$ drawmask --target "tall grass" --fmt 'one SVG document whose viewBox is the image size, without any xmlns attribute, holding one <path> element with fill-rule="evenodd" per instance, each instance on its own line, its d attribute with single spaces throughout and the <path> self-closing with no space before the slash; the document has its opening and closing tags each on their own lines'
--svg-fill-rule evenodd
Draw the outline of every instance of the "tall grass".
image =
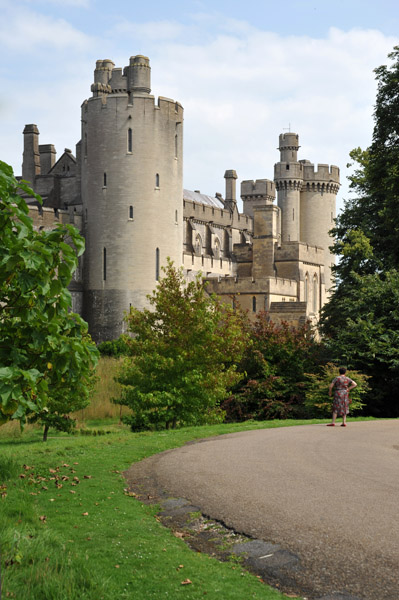
<svg viewBox="0 0 399 600">
<path fill-rule="evenodd" d="M 76 419 L 79 423 L 83 423 L 88 420 L 105 419 L 113 419 L 120 418 L 129 412 L 127 408 L 113 403 L 111 400 L 119 397 L 121 390 L 121 386 L 115 380 L 123 360 L 122 358 L 105 357 L 101 357 L 96 370 L 97 380 L 93 391 L 91 395 L 90 404 L 84 409 L 71 414 L 72 417 Z"/>
</svg>

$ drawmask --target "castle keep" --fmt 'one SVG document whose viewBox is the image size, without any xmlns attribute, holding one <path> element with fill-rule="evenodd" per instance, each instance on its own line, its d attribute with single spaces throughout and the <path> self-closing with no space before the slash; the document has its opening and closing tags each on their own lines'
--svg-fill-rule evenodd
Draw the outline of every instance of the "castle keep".
<svg viewBox="0 0 399 600">
<path fill-rule="evenodd" d="M 56 222 L 72 222 L 86 238 L 86 249 L 71 286 L 74 311 L 84 316 L 95 341 L 117 338 L 124 329 L 123 316 L 130 306 L 141 308 L 147 305 L 146 295 L 152 292 L 169 256 L 177 266 L 183 266 L 188 280 L 200 271 L 209 281 L 208 289 L 229 302 L 237 302 L 252 315 L 266 309 L 274 321 L 287 320 L 297 325 L 307 319 L 315 321 L 331 286 L 331 268 L 333 258 L 328 249 L 331 244 L 328 232 L 334 224 L 336 195 L 339 188 L 339 167 L 319 164 L 317 168 L 307 160 L 298 160 L 299 136 L 291 132 L 279 135 L 280 160 L 274 167 L 274 180 L 263 179 L 241 182 L 242 214 L 237 208 L 236 171 L 225 171 L 225 195 L 208 196 L 200 192 L 183 189 L 183 108 L 179 102 L 163 97 L 156 99 L 151 93 L 149 58 L 135 55 L 123 70 L 109 60 L 97 60 L 91 97 L 83 102 L 81 139 L 76 146 L 76 157 L 67 148 L 57 162 L 55 148 L 52 144 L 40 145 L 37 125 L 25 125 L 22 175 L 43 198 L 43 207 L 30 204 L 30 213 L 37 228 L 52 228 Z"/>
</svg>

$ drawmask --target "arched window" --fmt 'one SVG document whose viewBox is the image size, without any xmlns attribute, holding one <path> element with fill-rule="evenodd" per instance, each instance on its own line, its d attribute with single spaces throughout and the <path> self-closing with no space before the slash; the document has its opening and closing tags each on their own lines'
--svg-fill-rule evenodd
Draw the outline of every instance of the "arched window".
<svg viewBox="0 0 399 600">
<path fill-rule="evenodd" d="M 252 301 L 252 312 L 255 313 L 256 313 L 256 298 L 257 297 L 253 296 Z"/>
<path fill-rule="evenodd" d="M 159 188 L 160 186 L 160 177 L 158 173 L 157 173 L 155 177 L 155 187 Z"/>
<path fill-rule="evenodd" d="M 132 129 L 130 128 L 128 129 L 127 138 L 127 151 L 130 153 L 132 153 Z"/>
<path fill-rule="evenodd" d="M 202 251 L 202 240 L 200 234 L 197 234 L 195 239 L 194 248 L 194 252 L 198 255 L 200 255 Z"/>
<path fill-rule="evenodd" d="M 106 249 L 104 246 L 103 251 L 103 278 L 104 282 L 106 280 L 107 270 L 107 260 Z"/>
<path fill-rule="evenodd" d="M 159 248 L 156 248 L 155 259 L 155 277 L 156 281 L 159 281 L 160 273 L 160 253 Z"/>
<path fill-rule="evenodd" d="M 133 219 L 133 206 L 130 206 L 129 209 L 129 219 Z"/>
<path fill-rule="evenodd" d="M 316 274 L 313 279 L 313 311 L 315 312 L 317 311 L 318 303 L 318 282 Z"/>
<path fill-rule="evenodd" d="M 308 302 L 309 288 L 309 284 L 308 275 L 307 273 L 305 277 L 304 288 L 304 298 L 305 302 Z"/>
<path fill-rule="evenodd" d="M 220 247 L 221 247 L 219 238 L 216 237 L 214 243 L 213 254 L 216 259 L 218 259 L 220 256 Z"/>
</svg>

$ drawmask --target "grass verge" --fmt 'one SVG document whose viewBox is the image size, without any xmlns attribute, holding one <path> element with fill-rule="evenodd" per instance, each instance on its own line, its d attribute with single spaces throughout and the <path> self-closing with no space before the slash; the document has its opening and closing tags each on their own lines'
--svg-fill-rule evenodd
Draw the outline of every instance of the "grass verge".
<svg viewBox="0 0 399 600">
<path fill-rule="evenodd" d="M 113 600 L 121 598 L 140 600 L 168 598 L 173 599 L 249 599 L 276 600 L 286 597 L 261 583 L 257 578 L 244 571 L 238 563 L 221 563 L 211 557 L 191 551 L 155 518 L 156 507 L 143 504 L 124 492 L 125 484 L 121 472 L 135 462 L 161 451 L 180 446 L 190 440 L 244 430 L 322 422 L 316 421 L 292 421 L 250 422 L 238 424 L 195 427 L 172 431 L 134 433 L 114 425 L 104 424 L 104 429 L 113 432 L 98 436 L 68 436 L 61 434 L 51 436 L 46 444 L 41 442 L 41 429 L 31 429 L 21 437 L 0 432 L 0 503 L 1 583 L 2 597 L 29 600 Z"/>
</svg>

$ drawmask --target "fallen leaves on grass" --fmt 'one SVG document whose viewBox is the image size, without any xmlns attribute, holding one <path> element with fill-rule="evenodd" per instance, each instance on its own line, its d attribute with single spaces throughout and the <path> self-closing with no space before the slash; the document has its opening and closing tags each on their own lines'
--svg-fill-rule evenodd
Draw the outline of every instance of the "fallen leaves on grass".
<svg viewBox="0 0 399 600">
<path fill-rule="evenodd" d="M 182 580 L 181 585 L 187 585 L 192 584 L 192 581 L 189 579 L 187 579 L 183 581 Z"/>
</svg>

